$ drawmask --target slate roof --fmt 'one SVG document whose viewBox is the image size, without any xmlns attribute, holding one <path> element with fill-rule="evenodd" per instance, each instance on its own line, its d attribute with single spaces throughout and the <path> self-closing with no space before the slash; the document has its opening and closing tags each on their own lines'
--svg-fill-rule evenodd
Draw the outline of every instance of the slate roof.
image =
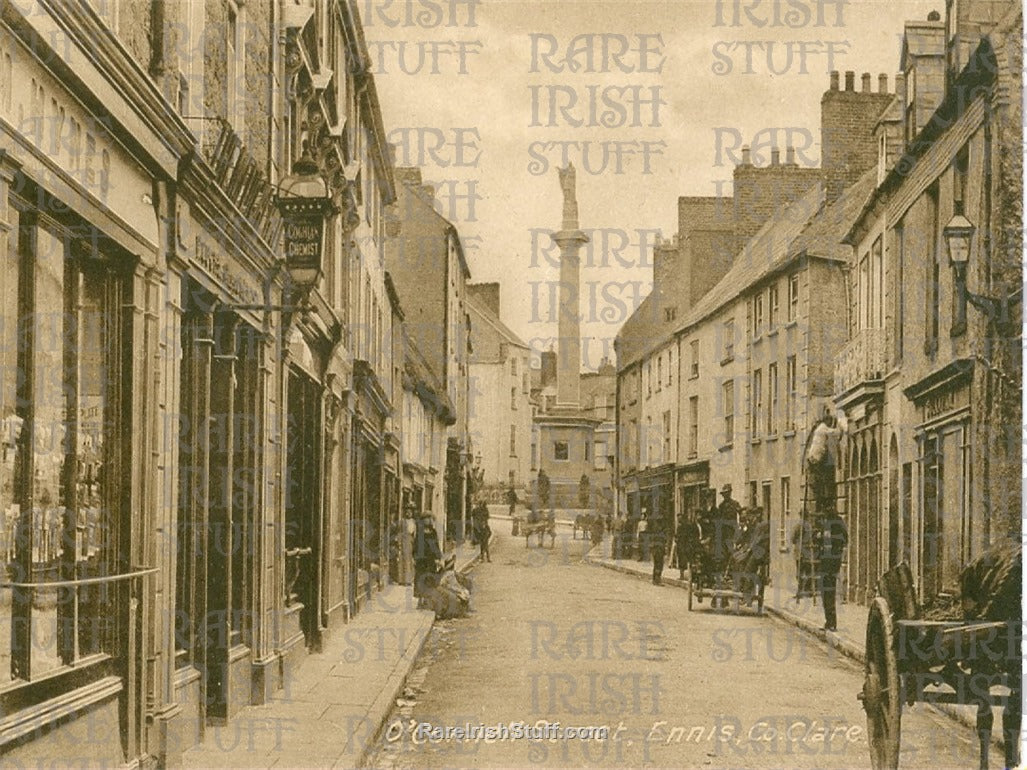
<svg viewBox="0 0 1027 770">
<path fill-rule="evenodd" d="M 471 319 L 472 343 L 476 333 L 485 334 L 491 333 L 497 336 L 501 341 L 527 350 L 529 346 L 522 340 L 493 313 L 481 303 L 468 294 L 466 303 Z M 479 363 L 493 359 L 484 357 L 479 351 L 485 350 L 484 346 L 474 345 L 474 351 L 470 359 L 472 363 Z"/>
<path fill-rule="evenodd" d="M 833 203 L 825 207 L 823 183 L 818 182 L 794 202 L 779 209 L 736 256 L 726 275 L 673 325 L 663 324 L 661 318 L 653 318 L 650 302 L 657 303 L 660 297 L 655 290 L 623 325 L 618 337 L 618 370 L 624 369 L 667 341 L 670 336 L 696 325 L 773 273 L 782 269 L 799 256 L 806 255 L 835 260 L 849 260 L 852 249 L 841 240 L 875 190 L 877 168 L 868 170 Z"/>
</svg>

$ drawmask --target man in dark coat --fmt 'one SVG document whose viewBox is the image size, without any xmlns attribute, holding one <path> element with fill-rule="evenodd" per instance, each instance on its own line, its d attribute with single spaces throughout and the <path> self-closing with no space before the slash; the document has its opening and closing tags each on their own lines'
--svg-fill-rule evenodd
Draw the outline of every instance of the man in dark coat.
<svg viewBox="0 0 1027 770">
<path fill-rule="evenodd" d="M 667 539 L 662 517 L 654 517 L 647 530 L 647 535 L 653 563 L 653 584 L 662 586 L 662 575 L 664 564 L 664 559 L 667 543 Z"/>
<path fill-rule="evenodd" d="M 848 532 L 845 524 L 836 511 L 829 509 L 820 516 L 816 526 L 815 537 L 819 562 L 819 574 L 825 618 L 825 631 L 837 631 L 836 603 L 836 589 L 837 579 L 845 549 L 848 543 Z"/>
<path fill-rule="evenodd" d="M 735 539 L 740 528 L 741 506 L 737 501 L 732 498 L 732 484 L 726 484 L 720 489 L 723 499 L 718 508 L 713 532 L 708 534 L 713 536 L 714 560 L 717 565 L 725 565 L 735 545 Z"/>
<path fill-rule="evenodd" d="M 685 514 L 680 515 L 675 537 L 675 545 L 677 564 L 679 571 L 679 579 L 684 579 L 684 568 L 692 561 L 701 538 L 701 531 L 698 523 L 687 518 Z"/>
<path fill-rule="evenodd" d="M 479 546 L 480 550 L 480 560 L 490 562 L 489 543 L 491 536 L 491 529 L 489 525 L 489 514 L 487 505 L 482 499 L 476 505 L 472 513 L 473 529 L 476 542 Z"/>
</svg>

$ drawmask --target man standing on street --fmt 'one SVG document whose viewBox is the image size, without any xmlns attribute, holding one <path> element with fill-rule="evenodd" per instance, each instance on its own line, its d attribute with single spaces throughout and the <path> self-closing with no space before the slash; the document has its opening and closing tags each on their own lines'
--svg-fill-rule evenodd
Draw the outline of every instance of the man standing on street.
<svg viewBox="0 0 1027 770">
<path fill-rule="evenodd" d="M 731 484 L 724 484 L 721 490 L 723 499 L 718 508 L 713 536 L 717 565 L 725 565 L 728 557 L 734 549 L 735 541 L 740 525 L 741 505 L 732 498 L 733 489 Z"/>
<path fill-rule="evenodd" d="M 652 580 L 654 585 L 662 585 L 662 576 L 667 540 L 662 517 L 656 517 L 651 523 L 647 532 L 649 540 L 649 544 L 652 556 L 653 566 L 653 576 Z"/>
<path fill-rule="evenodd" d="M 689 563 L 701 538 L 701 531 L 699 526 L 695 521 L 688 518 L 685 512 L 679 516 L 677 528 L 675 534 L 675 550 L 680 579 L 684 580 L 684 570 Z"/>
<path fill-rule="evenodd" d="M 816 542 L 818 547 L 819 573 L 825 617 L 825 630 L 833 632 L 837 630 L 836 604 L 836 585 L 843 555 L 848 542 L 848 535 L 846 524 L 832 507 L 820 515 L 816 530 Z"/>
</svg>

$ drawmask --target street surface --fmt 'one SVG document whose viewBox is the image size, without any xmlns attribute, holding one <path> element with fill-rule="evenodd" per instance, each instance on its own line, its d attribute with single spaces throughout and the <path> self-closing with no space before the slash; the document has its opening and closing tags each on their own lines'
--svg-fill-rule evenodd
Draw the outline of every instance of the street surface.
<svg viewBox="0 0 1027 770">
<path fill-rule="evenodd" d="M 379 768 L 577 766 L 621 767 L 870 768 L 864 714 L 856 696 L 863 684 L 862 668 L 796 628 L 770 618 L 711 611 L 708 602 L 690 614 L 685 590 L 651 583 L 581 562 L 587 546 L 561 526 L 554 549 L 524 546 L 524 538 L 511 538 L 508 521 L 494 521 L 493 560 L 474 569 L 474 613 L 468 618 L 438 622 L 427 641 L 402 698 L 386 724 L 369 764 Z M 972 732 L 923 705 L 903 709 L 900 768 L 976 768 L 978 747 Z M 607 726 L 608 740 L 550 739 L 552 731 L 539 733 L 545 740 L 434 739 L 419 723 L 439 728 L 522 723 L 533 726 L 540 721 L 565 727 Z M 1001 752 L 992 750 L 993 767 L 1001 767 Z"/>
</svg>

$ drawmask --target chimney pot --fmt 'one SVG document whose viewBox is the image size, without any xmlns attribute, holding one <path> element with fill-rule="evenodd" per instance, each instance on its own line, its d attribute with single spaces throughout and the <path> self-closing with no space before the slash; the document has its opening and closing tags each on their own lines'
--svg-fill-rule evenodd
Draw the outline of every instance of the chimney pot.
<svg viewBox="0 0 1027 770">
<path fill-rule="evenodd" d="M 897 96 L 903 97 L 905 93 L 905 73 L 900 72 L 895 74 L 895 92 Z"/>
<path fill-rule="evenodd" d="M 871 93 L 871 77 L 870 73 L 864 72 L 861 77 L 862 83 L 862 92 L 867 93 Z"/>
<path fill-rule="evenodd" d="M 773 147 L 771 150 L 771 166 L 778 166 L 780 159 L 780 153 L 778 147 Z"/>
<path fill-rule="evenodd" d="M 749 146 L 743 146 L 742 151 L 742 165 L 751 165 L 751 154 Z"/>
<path fill-rule="evenodd" d="M 835 70 L 830 72 L 830 90 L 835 91 L 839 90 L 839 71 Z"/>
<path fill-rule="evenodd" d="M 794 147 L 790 145 L 786 147 L 786 164 L 791 165 L 795 165 L 795 151 Z"/>
<path fill-rule="evenodd" d="M 884 94 L 888 94 L 888 76 L 884 73 L 880 73 L 878 77 L 878 92 Z"/>
<path fill-rule="evenodd" d="M 855 75 L 854 71 L 845 71 L 845 91 L 854 91 L 854 79 Z"/>
</svg>

